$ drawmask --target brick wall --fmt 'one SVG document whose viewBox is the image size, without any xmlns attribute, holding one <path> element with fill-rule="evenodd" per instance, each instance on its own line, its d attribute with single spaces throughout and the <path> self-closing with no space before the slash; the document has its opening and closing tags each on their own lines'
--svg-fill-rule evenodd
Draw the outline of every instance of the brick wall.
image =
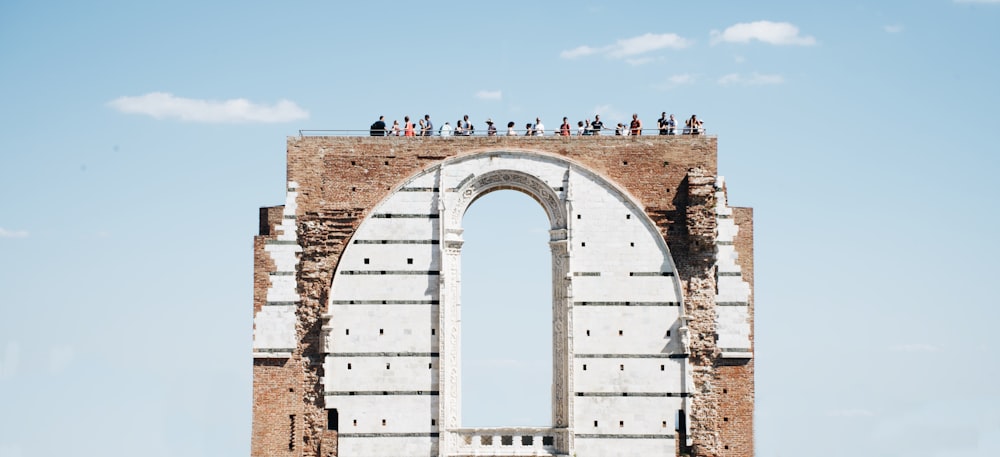
<svg viewBox="0 0 1000 457">
<path fill-rule="evenodd" d="M 254 364 L 254 403 L 252 456 L 332 456 L 337 434 L 326 430 L 326 416 L 322 404 L 320 327 L 332 277 L 345 244 L 371 209 L 408 178 L 451 157 L 494 150 L 527 151 L 560 156 L 610 180 L 641 203 L 666 240 L 677 267 L 688 308 L 695 312 L 691 323 L 692 361 L 696 371 L 691 426 L 695 455 L 753 455 L 753 362 L 738 364 L 720 359 L 714 344 L 714 277 L 712 273 L 714 233 L 713 193 L 710 188 L 716 174 L 717 140 L 707 136 L 669 136 L 623 137 L 606 136 L 581 138 L 474 137 L 470 138 L 342 137 L 288 137 L 287 181 L 298 183 L 297 222 L 301 251 L 297 282 L 302 301 L 297 311 L 299 346 L 289 359 L 255 359 Z M 275 270 L 262 248 L 281 216 L 281 207 L 261 211 L 262 236 L 255 237 L 254 312 L 260 311 L 268 285 L 268 272 Z M 752 285 L 752 211 L 741 208 L 735 212 L 740 229 L 737 248 L 746 280 Z"/>
<path fill-rule="evenodd" d="M 719 415 L 723 418 L 719 425 L 722 448 L 719 456 L 751 456 L 754 452 L 753 426 L 754 412 L 754 359 L 742 360 L 718 359 L 717 364 L 717 385 L 716 390 L 720 391 Z M 749 300 L 751 337 L 752 343 L 753 327 L 753 213 L 751 208 L 734 208 L 733 216 L 740 229 L 735 243 L 736 249 L 739 254 L 738 263 L 741 268 L 743 279 L 751 285 L 751 295 Z"/>
</svg>

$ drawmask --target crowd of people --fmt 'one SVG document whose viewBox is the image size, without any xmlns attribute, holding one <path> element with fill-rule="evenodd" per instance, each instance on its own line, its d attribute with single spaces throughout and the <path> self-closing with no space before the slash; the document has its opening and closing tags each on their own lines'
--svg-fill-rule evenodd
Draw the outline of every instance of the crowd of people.
<svg viewBox="0 0 1000 457">
<path fill-rule="evenodd" d="M 460 136 L 471 136 L 475 134 L 475 128 L 466 115 L 453 126 L 447 121 L 435 131 L 430 115 L 426 115 L 415 124 L 405 115 L 402 126 L 397 119 L 389 127 L 382 116 L 370 126 L 370 136 L 439 136 L 443 137 Z M 573 136 L 574 129 L 577 136 L 599 136 L 608 132 L 618 136 L 635 136 L 643 134 L 643 124 L 637 114 L 633 114 L 632 119 L 628 124 L 618 123 L 614 128 L 606 127 L 598 114 L 592 119 L 579 120 L 575 129 L 570 124 L 567 117 L 563 117 L 561 126 L 552 132 L 552 136 Z M 697 118 L 697 115 L 692 115 L 679 126 L 673 114 L 663 112 L 657 122 L 655 130 L 660 135 L 697 135 L 705 132 L 703 120 Z M 536 118 L 534 123 L 528 122 L 522 131 L 517 129 L 514 121 L 508 122 L 505 136 L 545 136 L 546 130 L 540 118 Z M 495 136 L 500 135 L 491 118 L 486 121 L 485 136 Z"/>
</svg>

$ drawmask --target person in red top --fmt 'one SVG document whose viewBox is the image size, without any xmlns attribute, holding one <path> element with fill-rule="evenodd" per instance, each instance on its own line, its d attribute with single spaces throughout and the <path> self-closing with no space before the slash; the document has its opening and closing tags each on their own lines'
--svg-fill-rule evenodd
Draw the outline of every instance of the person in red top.
<svg viewBox="0 0 1000 457">
<path fill-rule="evenodd" d="M 634 136 L 637 135 L 641 135 L 642 127 L 642 122 L 638 118 L 637 114 L 633 113 L 632 120 L 630 124 L 630 134 Z"/>
<path fill-rule="evenodd" d="M 563 122 L 561 126 L 559 132 L 560 136 L 570 136 L 571 128 L 570 123 L 569 125 L 567 117 L 563 117 Z"/>
<path fill-rule="evenodd" d="M 404 127 L 404 136 L 411 137 L 415 136 L 414 124 L 410 120 L 409 116 L 405 116 L 404 119 L 405 124 Z"/>
</svg>

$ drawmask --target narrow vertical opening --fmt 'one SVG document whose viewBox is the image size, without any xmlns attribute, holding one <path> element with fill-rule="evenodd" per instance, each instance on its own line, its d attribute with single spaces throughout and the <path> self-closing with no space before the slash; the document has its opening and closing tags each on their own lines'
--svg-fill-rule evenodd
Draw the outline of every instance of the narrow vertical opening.
<svg viewBox="0 0 1000 457">
<path fill-rule="evenodd" d="M 552 361 L 553 333 L 551 268 L 552 256 L 549 244 L 549 221 L 542 207 L 525 193 L 509 190 L 500 190 L 483 196 L 474 202 L 466 212 L 462 225 L 463 231 L 461 291 L 462 427 L 552 426 Z M 550 280 L 538 281 L 539 276 Z"/>
<path fill-rule="evenodd" d="M 338 411 L 335 407 L 334 409 L 327 409 L 327 430 L 331 430 L 335 431 L 339 430 L 339 415 Z"/>
</svg>

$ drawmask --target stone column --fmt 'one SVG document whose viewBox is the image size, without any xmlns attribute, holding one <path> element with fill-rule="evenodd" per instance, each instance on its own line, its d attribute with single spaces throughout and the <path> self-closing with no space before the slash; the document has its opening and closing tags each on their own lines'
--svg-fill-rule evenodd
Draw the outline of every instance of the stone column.
<svg viewBox="0 0 1000 457">
<path fill-rule="evenodd" d="M 441 244 L 442 271 L 440 276 L 439 327 L 441 331 L 439 343 L 439 455 L 451 455 L 457 448 L 457 444 L 451 431 L 461 426 L 460 412 L 461 376 L 460 362 L 461 358 L 460 344 L 461 340 L 460 300 L 461 294 L 460 274 L 461 266 L 462 228 L 447 228 L 443 230 L 444 238 Z"/>
<path fill-rule="evenodd" d="M 571 290 L 570 261 L 568 246 L 567 229 L 552 229 L 550 233 L 550 246 L 552 258 L 552 295 L 553 345 L 552 416 L 553 428 L 569 428 L 572 422 L 573 412 L 572 402 L 573 387 L 572 306 Z M 572 451 L 572 433 L 569 433 L 565 447 L 559 450 L 567 453 Z"/>
<path fill-rule="evenodd" d="M 452 432 L 461 426 L 460 385 L 461 373 L 460 366 L 461 356 L 460 352 L 461 332 L 460 321 L 461 273 L 461 249 L 463 244 L 460 213 L 456 213 L 449 205 L 460 205 L 445 190 L 445 174 L 443 165 L 438 171 L 437 185 L 441 190 L 438 201 L 439 219 L 439 256 L 441 264 L 439 279 L 438 322 L 439 333 L 438 344 L 438 392 L 439 407 L 438 418 L 438 455 L 443 456 L 453 455 L 458 449 L 458 437 Z"/>
</svg>

